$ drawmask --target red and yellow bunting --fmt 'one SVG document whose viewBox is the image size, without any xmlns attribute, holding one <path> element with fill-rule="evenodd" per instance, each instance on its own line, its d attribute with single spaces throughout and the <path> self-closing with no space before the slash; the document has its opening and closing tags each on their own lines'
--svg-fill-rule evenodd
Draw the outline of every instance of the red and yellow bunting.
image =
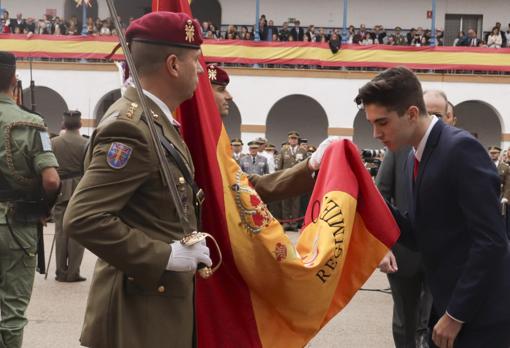
<svg viewBox="0 0 510 348">
<path fill-rule="evenodd" d="M 333 54 L 327 44 L 300 42 L 257 42 L 234 40 L 205 40 L 202 48 L 206 62 L 249 64 L 288 64 L 311 65 L 326 67 L 379 67 L 384 68 L 401 65 L 416 69 L 455 70 L 510 71 L 510 49 L 499 49 L 460 47 L 418 47 L 371 45 L 367 46 L 353 45 L 344 45 L 337 54 Z M 34 35 L 28 39 L 26 35 L 1 35 L 0 40 L 3 50 L 10 51 L 21 57 L 105 59 L 117 44 L 116 37 L 62 36 Z M 113 58 L 117 60 L 124 59 L 121 49 Z"/>
</svg>

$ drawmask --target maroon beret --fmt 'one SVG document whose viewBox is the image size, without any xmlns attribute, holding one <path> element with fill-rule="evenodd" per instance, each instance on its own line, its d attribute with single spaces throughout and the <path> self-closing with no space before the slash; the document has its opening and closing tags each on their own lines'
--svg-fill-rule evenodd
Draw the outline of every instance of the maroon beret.
<svg viewBox="0 0 510 348">
<path fill-rule="evenodd" d="M 209 64 L 208 66 L 207 64 L 208 75 L 210 82 L 217 85 L 226 86 L 228 85 L 230 80 L 228 75 L 226 71 L 214 64 Z"/>
<path fill-rule="evenodd" d="M 202 38 L 200 24 L 188 15 L 181 12 L 178 13 L 165 11 L 160 11 L 147 14 L 133 21 L 126 30 L 126 38 L 127 42 L 137 41 L 156 44 L 192 48 L 199 48 L 203 41 Z"/>
</svg>

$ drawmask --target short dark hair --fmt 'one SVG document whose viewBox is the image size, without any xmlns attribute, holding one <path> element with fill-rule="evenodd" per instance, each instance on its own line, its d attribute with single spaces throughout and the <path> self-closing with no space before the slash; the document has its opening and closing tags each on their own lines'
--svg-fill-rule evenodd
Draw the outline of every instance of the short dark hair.
<svg viewBox="0 0 510 348">
<path fill-rule="evenodd" d="M 62 125 L 64 129 L 69 130 L 77 130 L 81 128 L 81 126 L 82 126 L 80 117 L 64 117 L 63 123 Z"/>
<path fill-rule="evenodd" d="M 167 57 L 173 54 L 180 58 L 186 52 L 191 50 L 191 49 L 179 47 L 154 44 L 144 42 L 134 41 L 130 45 L 130 47 L 137 72 L 142 76 L 152 74 L 158 71 Z"/>
<path fill-rule="evenodd" d="M 355 99 L 356 104 L 359 106 L 374 104 L 384 107 L 391 111 L 395 111 L 399 116 L 403 116 L 410 106 L 416 106 L 419 110 L 421 116 L 427 114 L 423 97 L 423 93 L 421 85 L 416 75 L 410 70 L 404 67 L 396 67 L 385 70 L 359 89 L 359 92 Z"/>
<path fill-rule="evenodd" d="M 16 71 L 16 59 L 14 55 L 10 52 L 0 51 L 0 91 L 4 92 L 8 90 L 11 85 L 12 79 L 15 75 Z"/>
</svg>

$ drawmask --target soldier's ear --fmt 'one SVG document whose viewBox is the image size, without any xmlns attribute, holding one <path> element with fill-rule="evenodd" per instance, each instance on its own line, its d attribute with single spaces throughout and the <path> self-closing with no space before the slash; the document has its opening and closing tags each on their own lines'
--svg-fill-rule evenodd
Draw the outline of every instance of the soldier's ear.
<svg viewBox="0 0 510 348">
<path fill-rule="evenodd" d="M 165 61 L 166 69 L 170 75 L 176 77 L 178 74 L 178 67 L 179 69 L 177 57 L 175 54 L 172 54 L 168 56 Z"/>
</svg>

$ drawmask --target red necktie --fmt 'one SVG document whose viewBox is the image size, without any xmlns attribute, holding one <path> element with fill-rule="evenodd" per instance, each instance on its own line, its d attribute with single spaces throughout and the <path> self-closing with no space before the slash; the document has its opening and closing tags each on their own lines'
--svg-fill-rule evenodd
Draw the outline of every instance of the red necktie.
<svg viewBox="0 0 510 348">
<path fill-rule="evenodd" d="M 414 160 L 414 164 L 413 177 L 416 182 L 416 179 L 418 175 L 419 169 L 419 161 L 415 156 Z"/>
</svg>

